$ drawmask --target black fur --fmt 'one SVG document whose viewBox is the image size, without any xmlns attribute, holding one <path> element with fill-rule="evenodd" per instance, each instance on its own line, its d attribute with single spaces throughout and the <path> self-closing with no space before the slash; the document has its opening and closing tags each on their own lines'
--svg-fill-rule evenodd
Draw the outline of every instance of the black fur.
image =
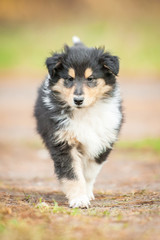
<svg viewBox="0 0 160 240">
<path fill-rule="evenodd" d="M 62 102 L 55 96 L 51 93 L 50 92 L 50 96 L 54 104 L 54 109 L 47 109 L 42 100 L 45 94 L 45 90 L 44 83 L 43 83 L 39 90 L 38 94 L 38 98 L 35 106 L 35 110 L 34 114 L 37 120 L 37 130 L 38 132 L 41 136 L 45 144 L 49 151 L 51 156 L 54 161 L 55 171 L 58 177 L 58 178 L 65 177 L 69 179 L 71 179 L 75 178 L 75 174 L 71 163 L 72 163 L 72 159 L 70 155 L 70 146 L 65 142 L 57 144 L 54 140 L 55 136 L 54 133 L 58 130 L 63 127 L 63 122 L 58 120 L 56 117 L 60 115 L 61 115 L 61 111 L 64 111 L 64 113 L 70 114 L 70 110 L 68 106 L 68 108 L 64 108 Z M 53 117 L 51 116 L 55 116 L 55 118 Z"/>
<path fill-rule="evenodd" d="M 38 97 L 36 102 L 34 114 L 36 118 L 37 122 L 37 129 L 50 153 L 51 156 L 54 161 L 55 171 L 59 179 L 64 178 L 71 179 L 75 179 L 76 175 L 72 166 L 72 161 L 71 152 L 72 146 L 69 146 L 66 141 L 59 143 L 56 142 L 56 132 L 64 127 L 67 123 L 67 118 L 72 118 L 72 114 L 73 108 L 60 98 L 60 97 L 58 92 L 51 90 L 51 87 L 55 85 L 58 81 L 61 78 L 65 79 L 65 86 L 69 88 L 73 86 L 73 81 L 68 76 L 68 68 L 73 67 L 77 73 L 77 77 L 76 81 L 79 81 L 79 88 L 75 94 L 79 95 L 82 94 L 80 85 L 83 78 L 84 82 L 85 80 L 88 87 L 93 88 L 97 85 L 92 79 L 84 80 L 84 72 L 86 68 L 93 68 L 93 78 L 103 78 L 107 84 L 113 86 L 112 91 L 106 94 L 103 98 L 108 98 L 114 96 L 114 92 L 116 88 L 116 80 L 115 76 L 119 73 L 119 62 L 118 57 L 112 55 L 108 52 L 104 52 L 104 48 L 88 48 L 81 44 L 77 44 L 72 47 L 65 46 L 63 53 L 54 53 L 52 57 L 47 58 L 46 63 L 47 68 L 50 76 L 46 85 L 46 80 L 44 81 L 39 89 L 38 93 Z M 100 153 L 99 157 L 96 158 L 95 161 L 100 164 L 105 160 L 111 150 L 112 149 L 108 149 L 104 152 Z M 47 99 L 44 103 L 44 99 L 47 95 L 49 101 L 47 106 Z M 118 130 L 120 130 L 120 125 Z"/>
<path fill-rule="evenodd" d="M 94 77 L 97 78 L 103 78 L 105 79 L 107 84 L 111 84 L 115 83 L 115 75 L 118 75 L 119 69 L 119 62 L 118 57 L 114 56 L 113 56 L 108 52 L 104 53 L 104 49 L 102 48 L 88 48 L 82 45 L 83 46 L 79 45 L 81 46 L 79 47 L 74 46 L 70 48 L 67 46 L 65 46 L 64 50 L 65 51 L 60 54 L 55 53 L 52 57 L 47 58 L 46 63 L 47 67 L 53 83 L 57 82 L 60 77 L 66 79 L 68 79 L 68 71 L 67 73 L 68 68 L 73 67 L 77 73 L 77 77 L 82 78 L 85 70 L 87 68 L 92 68 L 94 71 Z"/>
<path fill-rule="evenodd" d="M 95 158 L 95 161 L 99 164 L 103 163 L 107 158 L 112 149 L 111 148 L 107 148 L 104 152 L 102 152 L 99 156 Z"/>
</svg>

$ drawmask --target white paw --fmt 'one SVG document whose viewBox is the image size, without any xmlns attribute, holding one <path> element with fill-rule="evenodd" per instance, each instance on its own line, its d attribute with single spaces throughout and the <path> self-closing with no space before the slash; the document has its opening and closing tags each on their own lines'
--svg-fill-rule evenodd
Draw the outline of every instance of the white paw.
<svg viewBox="0 0 160 240">
<path fill-rule="evenodd" d="M 88 195 L 89 200 L 95 200 L 95 196 L 94 196 L 93 192 L 89 192 Z"/>
<path fill-rule="evenodd" d="M 77 197 L 69 201 L 69 206 L 72 208 L 89 208 L 90 204 L 90 202 L 87 196 L 84 195 L 80 197 Z"/>
</svg>

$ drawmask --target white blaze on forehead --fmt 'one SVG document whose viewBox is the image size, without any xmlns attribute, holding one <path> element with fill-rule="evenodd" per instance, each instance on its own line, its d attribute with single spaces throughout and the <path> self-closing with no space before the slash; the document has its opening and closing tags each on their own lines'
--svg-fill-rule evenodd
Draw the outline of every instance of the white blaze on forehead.
<svg viewBox="0 0 160 240">
<path fill-rule="evenodd" d="M 68 76 L 72 76 L 70 77 L 75 78 L 75 70 L 73 68 L 69 68 L 68 74 L 70 75 Z"/>
<path fill-rule="evenodd" d="M 84 75 L 86 79 L 92 75 L 93 73 L 93 72 L 91 68 L 87 68 L 85 71 Z"/>
</svg>

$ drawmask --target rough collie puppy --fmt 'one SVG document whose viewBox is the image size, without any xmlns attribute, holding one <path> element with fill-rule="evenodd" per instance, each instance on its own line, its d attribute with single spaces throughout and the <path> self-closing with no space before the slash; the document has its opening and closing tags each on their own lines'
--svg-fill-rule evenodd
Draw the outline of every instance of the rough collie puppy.
<svg viewBox="0 0 160 240">
<path fill-rule="evenodd" d="M 55 53 L 45 61 L 48 71 L 48 76 L 44 81 L 39 89 L 38 96 L 35 107 L 35 115 L 37 122 L 37 129 L 43 140 L 54 162 L 55 171 L 65 194 L 69 202 L 70 207 L 88 208 L 90 205 L 90 200 L 94 200 L 93 187 L 97 175 L 112 149 L 113 145 L 117 138 L 122 122 L 121 100 L 119 88 L 116 78 L 119 71 L 119 60 L 117 56 L 112 56 L 109 52 L 105 52 L 103 48 L 87 48 L 78 38 L 74 36 L 73 41 L 74 45 L 71 47 L 65 46 L 61 53 Z"/>
</svg>

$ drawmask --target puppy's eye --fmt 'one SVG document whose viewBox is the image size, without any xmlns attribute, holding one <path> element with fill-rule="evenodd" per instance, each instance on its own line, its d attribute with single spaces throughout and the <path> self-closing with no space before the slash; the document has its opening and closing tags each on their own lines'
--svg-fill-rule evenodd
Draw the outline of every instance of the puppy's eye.
<svg viewBox="0 0 160 240">
<path fill-rule="evenodd" d="M 72 87 L 74 83 L 74 78 L 73 78 L 69 76 L 65 78 L 64 81 L 64 85 L 67 87 Z"/>
<path fill-rule="evenodd" d="M 94 80 L 94 78 L 95 77 L 91 76 L 87 78 L 87 81 L 90 82 Z"/>
</svg>

